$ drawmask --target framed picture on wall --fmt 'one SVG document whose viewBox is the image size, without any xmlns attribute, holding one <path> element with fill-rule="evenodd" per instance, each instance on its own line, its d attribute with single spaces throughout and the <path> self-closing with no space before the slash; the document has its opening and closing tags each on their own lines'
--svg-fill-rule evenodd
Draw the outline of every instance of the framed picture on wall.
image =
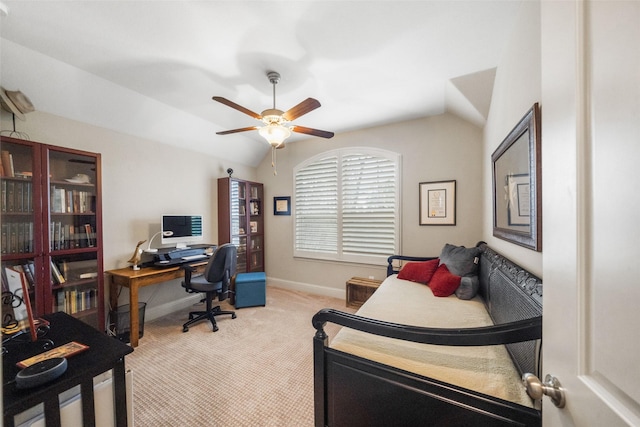
<svg viewBox="0 0 640 427">
<path fill-rule="evenodd" d="M 274 215 L 291 215 L 291 201 L 290 196 L 284 196 L 280 197 L 274 197 Z"/>
<path fill-rule="evenodd" d="M 492 155 L 493 213 L 493 235 L 502 239 L 536 251 L 542 250 L 541 176 L 541 160 L 540 108 L 536 102 L 532 107 L 505 138 Z"/>
<path fill-rule="evenodd" d="M 450 180 L 448 181 L 424 182 L 419 184 L 419 225 L 456 225 L 456 180 Z"/>
</svg>

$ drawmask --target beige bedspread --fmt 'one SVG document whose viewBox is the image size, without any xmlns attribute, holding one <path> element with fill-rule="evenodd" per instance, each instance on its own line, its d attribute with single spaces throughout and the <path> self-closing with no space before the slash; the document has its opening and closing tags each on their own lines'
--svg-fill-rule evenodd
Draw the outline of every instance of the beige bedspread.
<svg viewBox="0 0 640 427">
<path fill-rule="evenodd" d="M 527 406 L 532 407 L 532 403 L 520 381 L 519 375 L 504 346 L 460 347 L 419 344 L 369 334 L 343 327 L 330 343 L 330 347 L 411 372 Z M 469 301 L 460 300 L 454 295 L 447 297 L 434 297 L 430 289 L 425 285 L 399 279 L 394 275 L 388 277 L 379 288 L 357 312 L 361 316 L 403 324 L 428 327 L 457 328 L 487 326 L 493 324 L 479 296 Z"/>
</svg>

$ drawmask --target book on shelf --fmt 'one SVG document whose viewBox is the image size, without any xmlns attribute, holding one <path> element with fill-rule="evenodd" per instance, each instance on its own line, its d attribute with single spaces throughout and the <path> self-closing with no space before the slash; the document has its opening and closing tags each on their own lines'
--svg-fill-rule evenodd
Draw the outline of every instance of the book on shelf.
<svg viewBox="0 0 640 427">
<path fill-rule="evenodd" d="M 64 284 L 66 281 L 64 277 L 60 271 L 55 263 L 54 263 L 52 259 L 50 263 L 51 267 L 51 274 L 54 280 L 55 285 L 56 284 Z"/>
<path fill-rule="evenodd" d="M 92 228 L 90 224 L 85 224 L 85 231 L 87 244 L 89 247 L 93 247 L 94 245 L 94 241 L 93 237 L 94 237 L 92 230 Z"/>
<path fill-rule="evenodd" d="M 12 154 L 7 150 L 2 150 L 1 154 L 1 158 L 3 169 L 3 176 L 12 177 L 14 177 L 14 167 Z"/>
</svg>

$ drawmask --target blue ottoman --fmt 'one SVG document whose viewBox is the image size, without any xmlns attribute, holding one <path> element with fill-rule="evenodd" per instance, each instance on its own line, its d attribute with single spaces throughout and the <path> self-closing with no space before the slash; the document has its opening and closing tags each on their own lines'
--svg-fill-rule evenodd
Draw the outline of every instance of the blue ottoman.
<svg viewBox="0 0 640 427">
<path fill-rule="evenodd" d="M 253 272 L 251 273 L 237 273 L 235 281 L 235 308 L 259 306 L 266 306 L 266 274 L 263 272 Z"/>
</svg>

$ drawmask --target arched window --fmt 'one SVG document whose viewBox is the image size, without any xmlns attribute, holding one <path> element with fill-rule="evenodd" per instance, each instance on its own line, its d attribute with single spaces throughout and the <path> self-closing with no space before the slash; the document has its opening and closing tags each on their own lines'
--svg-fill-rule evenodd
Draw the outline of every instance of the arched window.
<svg viewBox="0 0 640 427">
<path fill-rule="evenodd" d="M 373 264 L 385 264 L 387 257 L 398 252 L 400 245 L 400 155 L 389 151 L 364 147 L 335 150 L 317 155 L 294 168 L 295 193 L 294 202 L 294 256 L 301 257 Z"/>
</svg>

